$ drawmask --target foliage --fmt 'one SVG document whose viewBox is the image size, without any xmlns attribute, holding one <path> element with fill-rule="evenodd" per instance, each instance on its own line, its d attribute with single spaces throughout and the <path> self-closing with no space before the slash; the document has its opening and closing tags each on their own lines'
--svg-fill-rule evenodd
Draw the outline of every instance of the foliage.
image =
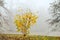
<svg viewBox="0 0 60 40">
<path fill-rule="evenodd" d="M 0 0 L 0 6 L 4 6 L 4 0 Z"/>
<path fill-rule="evenodd" d="M 60 1 L 58 0 L 56 1 L 52 3 L 51 2 L 50 9 L 50 13 L 52 16 L 52 18 L 50 19 L 48 19 L 50 25 L 55 27 L 51 30 L 53 31 L 57 31 L 55 30 L 59 29 L 60 25 Z"/>
<path fill-rule="evenodd" d="M 14 21 L 17 27 L 18 31 L 20 31 L 20 30 L 24 33 L 28 32 L 27 31 L 30 27 L 32 25 L 36 23 L 36 19 L 39 18 L 31 12 L 29 12 L 31 11 L 27 12 L 21 15 L 17 14 L 16 15 L 14 19 Z"/>
</svg>

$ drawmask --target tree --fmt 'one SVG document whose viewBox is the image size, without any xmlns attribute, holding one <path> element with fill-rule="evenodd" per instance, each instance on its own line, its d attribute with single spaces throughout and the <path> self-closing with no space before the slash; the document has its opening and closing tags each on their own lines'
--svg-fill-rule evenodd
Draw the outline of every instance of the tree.
<svg viewBox="0 0 60 40">
<path fill-rule="evenodd" d="M 51 2 L 50 9 L 50 13 L 52 16 L 52 18 L 47 20 L 50 22 L 48 23 L 53 27 L 52 31 L 60 31 L 59 28 L 60 30 L 60 0 L 58 0 L 56 1 L 52 3 Z"/>
<path fill-rule="evenodd" d="M 1 32 L 6 31 L 7 31 L 7 32 L 11 30 L 8 28 L 10 25 L 10 21 L 11 23 L 10 18 L 11 20 L 10 13 L 11 13 L 4 5 L 4 3 L 5 5 L 4 0 L 0 0 L 0 30 Z M 5 12 L 6 15 L 4 15 Z M 3 11 L 4 11 L 4 12 L 3 13 Z M 6 26 L 6 27 L 5 28 L 5 26 Z"/>
<path fill-rule="evenodd" d="M 30 10 L 29 12 L 25 11 L 27 12 L 21 15 L 17 14 L 16 15 L 14 19 L 14 21 L 18 31 L 20 31 L 24 34 L 26 35 L 29 31 L 28 30 L 32 25 L 36 23 L 37 17 L 37 15 L 34 15 Z"/>
</svg>

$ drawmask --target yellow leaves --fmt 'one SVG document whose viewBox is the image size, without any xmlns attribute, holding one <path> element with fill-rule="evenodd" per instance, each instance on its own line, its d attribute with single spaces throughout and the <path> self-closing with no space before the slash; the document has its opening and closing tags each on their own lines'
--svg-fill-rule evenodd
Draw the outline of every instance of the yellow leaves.
<svg viewBox="0 0 60 40">
<path fill-rule="evenodd" d="M 20 20 L 21 17 L 18 13 L 14 18 L 14 20 Z"/>
<path fill-rule="evenodd" d="M 38 17 L 36 15 L 32 15 L 34 16 L 31 16 L 31 24 L 37 23 L 36 22 L 36 21 Z"/>
<path fill-rule="evenodd" d="M 21 29 L 17 27 L 17 32 L 21 31 L 19 30 Z"/>
<path fill-rule="evenodd" d="M 22 23 L 18 20 L 15 21 L 17 27 L 22 27 Z"/>
<path fill-rule="evenodd" d="M 23 33 L 27 33 L 27 32 L 26 28 L 22 27 L 21 30 Z"/>
<path fill-rule="evenodd" d="M 30 12 L 27 12 L 21 15 L 17 14 L 14 19 L 14 21 L 17 27 L 18 31 L 22 30 L 20 31 L 24 32 L 27 32 L 27 29 L 31 27 L 32 24 L 33 26 L 34 22 L 35 24 L 38 17 Z"/>
</svg>

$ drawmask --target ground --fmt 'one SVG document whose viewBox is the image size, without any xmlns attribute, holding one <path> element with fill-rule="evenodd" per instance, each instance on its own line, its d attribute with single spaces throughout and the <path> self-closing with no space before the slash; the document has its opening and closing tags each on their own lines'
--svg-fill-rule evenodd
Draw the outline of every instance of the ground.
<svg viewBox="0 0 60 40">
<path fill-rule="evenodd" d="M 0 40 L 60 40 L 60 37 L 56 37 L 46 36 L 34 35 L 29 35 L 25 36 L 20 34 L 0 34 Z"/>
</svg>

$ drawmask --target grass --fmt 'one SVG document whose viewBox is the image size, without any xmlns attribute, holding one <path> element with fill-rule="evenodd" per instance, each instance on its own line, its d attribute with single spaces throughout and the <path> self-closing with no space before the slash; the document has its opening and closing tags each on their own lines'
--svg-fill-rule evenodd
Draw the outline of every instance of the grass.
<svg viewBox="0 0 60 40">
<path fill-rule="evenodd" d="M 60 40 L 60 37 L 58 37 L 46 36 L 35 35 L 31 36 L 28 35 L 26 36 L 19 34 L 0 34 L 0 40 Z"/>
</svg>

